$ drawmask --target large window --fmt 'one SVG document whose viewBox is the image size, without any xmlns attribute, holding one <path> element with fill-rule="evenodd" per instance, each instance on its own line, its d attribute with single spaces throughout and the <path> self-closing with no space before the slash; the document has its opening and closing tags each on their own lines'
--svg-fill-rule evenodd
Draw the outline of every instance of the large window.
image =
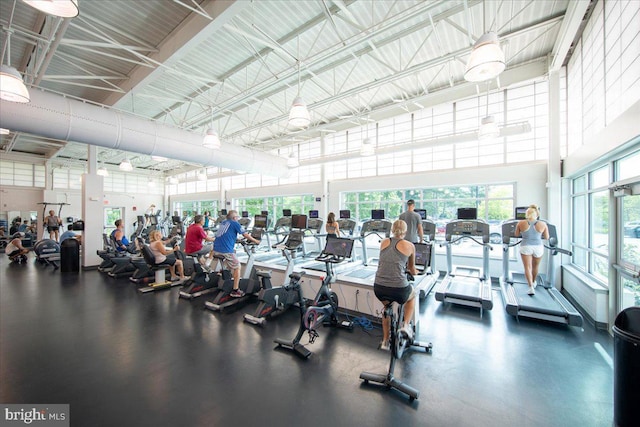
<svg viewBox="0 0 640 427">
<path fill-rule="evenodd" d="M 45 187 L 45 168 L 41 165 L 34 165 L 26 163 L 7 161 L 2 160 L 0 163 L 0 185 L 31 187 Z"/>
<path fill-rule="evenodd" d="M 602 283 L 606 285 L 608 278 L 608 260 L 609 250 L 608 246 L 609 232 L 609 191 L 608 186 L 611 181 L 610 168 L 608 164 L 579 177 L 573 179 L 572 192 L 572 210 L 573 214 L 572 229 L 572 241 L 573 263 L 584 271 L 591 274 Z"/>
</svg>

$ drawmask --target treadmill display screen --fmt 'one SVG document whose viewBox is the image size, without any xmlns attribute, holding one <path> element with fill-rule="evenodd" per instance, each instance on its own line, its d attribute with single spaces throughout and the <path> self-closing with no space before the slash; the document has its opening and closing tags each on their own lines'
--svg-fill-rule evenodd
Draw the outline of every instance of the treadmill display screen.
<svg viewBox="0 0 640 427">
<path fill-rule="evenodd" d="M 219 215 L 222 216 L 226 216 L 228 212 L 227 211 L 226 209 L 221 209 Z"/>
<path fill-rule="evenodd" d="M 319 214 L 318 210 L 310 210 L 309 213 L 309 218 L 311 218 L 315 219 L 319 218 Z"/>
<path fill-rule="evenodd" d="M 261 215 L 268 216 L 269 211 L 268 213 L 268 211 L 263 211 L 265 210 L 261 211 Z"/>
<path fill-rule="evenodd" d="M 291 218 L 291 228 L 302 229 L 306 229 L 307 227 L 307 216 L 305 215 L 293 215 Z"/>
<path fill-rule="evenodd" d="M 347 258 L 351 257 L 353 246 L 353 240 L 346 238 L 328 238 L 325 247 L 323 251 L 324 254 L 337 256 Z"/>
<path fill-rule="evenodd" d="M 415 212 L 419 214 L 420 214 L 422 220 L 428 219 L 426 217 L 426 209 L 415 209 Z"/>
<path fill-rule="evenodd" d="M 246 218 L 250 217 L 249 216 L 249 212 L 247 211 L 242 211 L 241 213 L 241 217 Z"/>
<path fill-rule="evenodd" d="M 254 228 L 263 228 L 263 229 L 267 227 L 267 217 L 264 215 L 256 215 L 254 218 Z"/>
<path fill-rule="evenodd" d="M 415 255 L 415 262 L 416 266 L 421 267 L 425 267 L 429 266 L 431 257 L 431 251 L 432 245 L 423 243 L 415 243 L 414 245 L 416 250 Z"/>
<path fill-rule="evenodd" d="M 350 210 L 341 210 L 340 209 L 339 214 L 340 219 L 350 219 Z"/>
<path fill-rule="evenodd" d="M 289 209 L 283 209 L 282 214 L 282 216 L 287 217 L 291 216 L 292 214 L 291 210 Z"/>
<path fill-rule="evenodd" d="M 457 213 L 457 219 L 462 220 L 476 220 L 477 218 L 477 208 L 458 208 Z"/>
<path fill-rule="evenodd" d="M 526 219 L 526 212 L 528 208 L 526 207 L 516 207 L 515 210 L 515 219 L 519 220 L 523 220 Z"/>
<path fill-rule="evenodd" d="M 381 220 L 385 218 L 385 211 L 382 209 L 373 209 L 375 210 L 371 210 L 371 219 L 376 220 Z"/>
</svg>

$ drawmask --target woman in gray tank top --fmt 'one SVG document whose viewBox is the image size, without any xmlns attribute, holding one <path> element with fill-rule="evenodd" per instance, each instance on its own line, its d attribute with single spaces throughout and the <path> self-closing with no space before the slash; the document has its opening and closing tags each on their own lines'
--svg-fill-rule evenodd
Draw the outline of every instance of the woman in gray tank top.
<svg viewBox="0 0 640 427">
<path fill-rule="evenodd" d="M 396 220 L 393 224 L 391 230 L 393 237 L 384 239 L 381 243 L 379 263 L 374 282 L 374 292 L 376 296 L 384 305 L 393 301 L 404 305 L 404 325 L 402 330 L 411 340 L 413 332 L 409 324 L 413 316 L 415 304 L 415 293 L 412 286 L 406 279 L 406 270 L 413 275 L 417 274 L 415 266 L 415 248 L 412 243 L 404 239 L 407 229 L 407 224 L 402 220 Z M 383 339 L 379 347 L 384 350 L 389 350 L 390 319 L 383 317 Z"/>
<path fill-rule="evenodd" d="M 525 276 L 529 287 L 528 294 L 534 296 L 539 266 L 544 252 L 544 248 L 542 239 L 548 239 L 548 229 L 546 224 L 542 221 L 538 221 L 539 211 L 536 205 L 531 205 L 526 212 L 526 220 L 521 220 L 517 225 L 514 234 L 517 238 L 519 235 L 522 239 L 520 245 L 520 252 L 523 263 Z"/>
</svg>

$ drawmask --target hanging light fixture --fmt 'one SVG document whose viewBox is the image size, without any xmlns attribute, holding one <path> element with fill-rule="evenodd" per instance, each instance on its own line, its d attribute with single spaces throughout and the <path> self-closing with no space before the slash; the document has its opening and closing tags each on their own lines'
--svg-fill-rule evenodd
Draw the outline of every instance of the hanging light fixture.
<svg viewBox="0 0 640 427">
<path fill-rule="evenodd" d="M 7 46 L 7 66 L 3 63 L 0 67 L 0 99 L 20 103 L 26 103 L 30 102 L 30 98 L 29 93 L 20 74 L 16 68 L 10 66 L 10 60 L 11 56 L 10 43 L 11 30 L 9 29 L 7 33 L 6 48 Z M 9 26 L 9 28 L 11 25 L 14 10 L 12 10 Z"/>
<path fill-rule="evenodd" d="M 375 149 L 373 143 L 369 137 L 366 137 L 362 142 L 362 144 L 360 150 L 360 155 L 363 156 L 371 156 L 375 154 Z"/>
<path fill-rule="evenodd" d="M 78 0 L 23 0 L 24 3 L 47 14 L 67 18 L 73 18 L 79 14 Z"/>
<path fill-rule="evenodd" d="M 153 155 L 152 154 L 151 159 L 157 162 L 163 162 L 169 160 L 165 157 L 159 156 Z"/>
<path fill-rule="evenodd" d="M 203 142 L 203 146 L 206 148 L 215 149 L 219 149 L 221 146 L 221 142 L 219 138 L 218 134 L 213 128 L 209 128 L 204 138 Z"/>
<path fill-rule="evenodd" d="M 221 142 L 219 136 L 217 132 L 213 126 L 213 107 L 211 107 L 211 126 L 207 131 L 203 140 L 203 147 L 211 149 L 219 149 L 221 146 Z"/>
<path fill-rule="evenodd" d="M 288 157 L 287 160 L 287 166 L 290 168 L 295 168 L 299 166 L 299 162 L 297 157 L 295 154 L 295 152 L 291 152 Z"/>
<path fill-rule="evenodd" d="M 480 82 L 496 78 L 505 68 L 505 60 L 504 53 L 500 47 L 497 34 L 494 32 L 489 32 L 482 35 L 475 44 L 467 62 L 464 75 L 465 80 L 472 82 Z"/>
<path fill-rule="evenodd" d="M 300 94 L 300 59 L 297 60 L 298 74 L 298 82 L 297 95 L 294 99 L 290 110 L 288 123 L 290 127 L 297 128 L 306 128 L 310 123 L 310 115 L 306 105 Z M 298 57 L 299 59 L 299 39 L 298 37 Z"/>
<path fill-rule="evenodd" d="M 487 83 L 486 111 L 485 117 L 481 119 L 481 124 L 478 130 L 478 140 L 488 140 L 496 138 L 500 135 L 500 131 L 493 115 L 489 115 L 489 88 Z"/>
<path fill-rule="evenodd" d="M 119 165 L 119 169 L 123 171 L 129 172 L 133 170 L 133 167 L 131 163 L 128 158 L 125 158 Z"/>
<path fill-rule="evenodd" d="M 0 135 L 8 135 L 10 132 L 10 130 L 5 128 L 0 128 Z"/>
<path fill-rule="evenodd" d="M 103 166 L 97 169 L 96 174 L 100 176 L 107 177 L 109 176 L 109 173 L 107 169 Z"/>
</svg>

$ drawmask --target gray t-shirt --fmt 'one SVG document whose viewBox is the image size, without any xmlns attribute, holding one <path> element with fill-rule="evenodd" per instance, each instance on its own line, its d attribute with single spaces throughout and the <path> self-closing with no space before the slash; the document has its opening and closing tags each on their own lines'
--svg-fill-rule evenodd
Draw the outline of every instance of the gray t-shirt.
<svg viewBox="0 0 640 427">
<path fill-rule="evenodd" d="M 408 283 L 405 271 L 407 263 L 409 257 L 400 252 L 396 247 L 397 243 L 402 239 L 393 238 L 392 236 L 390 245 L 380 251 L 379 263 L 374 282 L 376 285 L 388 287 L 401 288 L 408 286 Z"/>
<path fill-rule="evenodd" d="M 406 211 L 399 216 L 399 219 L 403 220 L 407 225 L 407 231 L 405 237 L 405 239 L 413 243 L 420 243 L 420 237 L 418 234 L 418 226 L 421 222 L 421 215 L 414 211 Z"/>
</svg>

